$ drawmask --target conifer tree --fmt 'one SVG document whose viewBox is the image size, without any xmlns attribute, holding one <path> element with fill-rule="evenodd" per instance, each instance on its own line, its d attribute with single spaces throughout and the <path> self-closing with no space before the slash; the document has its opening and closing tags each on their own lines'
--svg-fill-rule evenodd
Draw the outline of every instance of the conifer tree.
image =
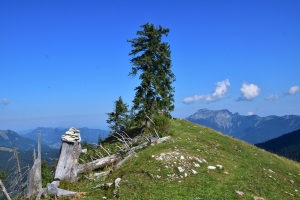
<svg viewBox="0 0 300 200">
<path fill-rule="evenodd" d="M 137 31 L 138 37 L 127 41 L 131 43 L 132 49 L 129 54 L 129 55 L 134 57 L 130 61 L 133 66 L 129 75 L 135 76 L 140 72 L 139 79 L 141 80 L 141 84 L 135 88 L 136 93 L 133 102 L 133 107 L 137 112 L 136 119 L 148 127 L 152 118 L 159 113 L 162 113 L 166 116 L 170 116 L 170 112 L 174 110 L 174 88 L 172 84 L 175 80 L 175 76 L 171 70 L 171 54 L 170 47 L 167 42 L 162 42 L 162 35 L 168 36 L 169 29 L 161 26 L 155 26 L 152 24 L 148 23 L 141 26 L 142 30 Z"/>
<path fill-rule="evenodd" d="M 7 177 L 6 176 L 6 168 L 3 168 L 0 172 L 0 180 L 2 180 L 3 184 L 5 182 Z"/>
<path fill-rule="evenodd" d="M 128 105 L 124 103 L 121 96 L 120 96 L 118 100 L 114 102 L 114 111 L 109 113 L 107 113 L 108 117 L 107 123 L 110 124 L 109 128 L 111 129 L 111 133 L 120 132 L 120 131 L 125 129 L 127 125 L 128 117 Z"/>
</svg>

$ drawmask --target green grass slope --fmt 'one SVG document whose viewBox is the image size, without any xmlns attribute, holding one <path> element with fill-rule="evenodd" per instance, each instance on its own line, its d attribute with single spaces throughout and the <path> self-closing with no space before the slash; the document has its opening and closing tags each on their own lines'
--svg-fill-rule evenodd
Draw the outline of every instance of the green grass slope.
<svg viewBox="0 0 300 200">
<path fill-rule="evenodd" d="M 144 149 L 133 156 L 121 167 L 105 178 L 92 182 L 85 179 L 77 183 L 72 183 L 62 182 L 60 187 L 66 189 L 81 192 L 87 192 L 82 197 L 76 196 L 77 199 L 83 198 L 88 200 L 105 198 L 110 199 L 146 199 L 144 200 L 156 199 L 255 199 L 255 197 L 261 197 L 265 199 L 279 200 L 284 199 L 300 199 L 300 167 L 298 163 L 267 152 L 245 142 L 226 136 L 211 129 L 183 120 L 172 120 L 172 134 L 171 139 L 164 143 L 149 147 Z M 91 188 L 99 184 L 113 183 L 116 178 L 122 178 L 118 188 L 115 189 L 114 185 L 105 189 L 93 189 Z M 222 169 L 218 168 L 214 169 L 208 169 L 209 166 L 216 166 L 221 165 Z M 243 195 L 239 195 L 236 191 L 243 192 Z"/>
</svg>

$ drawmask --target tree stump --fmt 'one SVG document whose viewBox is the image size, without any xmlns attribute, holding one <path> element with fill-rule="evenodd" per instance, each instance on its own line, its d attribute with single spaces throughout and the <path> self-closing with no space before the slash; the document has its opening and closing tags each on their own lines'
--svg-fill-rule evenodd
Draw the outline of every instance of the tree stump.
<svg viewBox="0 0 300 200">
<path fill-rule="evenodd" d="M 34 163 L 32 167 L 28 173 L 28 178 L 27 195 L 26 193 L 27 198 L 36 193 L 41 191 L 42 190 L 42 186 L 41 169 L 41 151 L 40 132 L 39 130 L 38 137 L 38 155 L 36 158 L 35 151 L 34 152 Z"/>
<path fill-rule="evenodd" d="M 67 180 L 72 182 L 76 181 L 77 177 L 78 159 L 81 152 L 81 146 L 79 142 L 73 142 L 75 143 L 63 141 L 61 147 L 59 159 L 57 164 L 55 173 L 54 180 L 58 181 L 63 180 Z"/>
</svg>

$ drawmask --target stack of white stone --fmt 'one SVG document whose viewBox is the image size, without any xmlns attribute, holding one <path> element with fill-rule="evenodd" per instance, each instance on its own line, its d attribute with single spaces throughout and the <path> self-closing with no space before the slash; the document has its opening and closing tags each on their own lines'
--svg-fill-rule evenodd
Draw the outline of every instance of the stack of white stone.
<svg viewBox="0 0 300 200">
<path fill-rule="evenodd" d="M 62 135 L 62 141 L 69 142 L 79 142 L 81 141 L 80 132 L 80 131 L 73 127 L 71 127 L 66 133 L 65 135 Z"/>
</svg>

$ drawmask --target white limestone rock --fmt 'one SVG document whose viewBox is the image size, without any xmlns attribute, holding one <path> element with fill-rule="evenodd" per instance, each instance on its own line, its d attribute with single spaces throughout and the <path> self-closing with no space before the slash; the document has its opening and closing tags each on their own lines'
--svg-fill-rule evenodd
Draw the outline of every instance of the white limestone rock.
<svg viewBox="0 0 300 200">
<path fill-rule="evenodd" d="M 219 169 L 223 169 L 223 166 L 218 164 L 215 166 Z"/>
<path fill-rule="evenodd" d="M 217 169 L 216 168 L 215 166 L 209 166 L 206 168 L 213 170 Z"/>
<path fill-rule="evenodd" d="M 118 188 L 119 186 L 119 184 L 121 180 L 121 178 L 117 178 L 115 181 L 115 188 Z"/>
<path fill-rule="evenodd" d="M 178 167 L 179 172 L 184 172 L 184 169 L 182 167 Z"/>
<path fill-rule="evenodd" d="M 80 131 L 73 127 L 72 127 L 67 131 L 66 131 L 65 135 L 62 135 L 61 137 L 62 141 L 69 142 L 79 142 L 81 141 L 80 132 Z"/>
</svg>

